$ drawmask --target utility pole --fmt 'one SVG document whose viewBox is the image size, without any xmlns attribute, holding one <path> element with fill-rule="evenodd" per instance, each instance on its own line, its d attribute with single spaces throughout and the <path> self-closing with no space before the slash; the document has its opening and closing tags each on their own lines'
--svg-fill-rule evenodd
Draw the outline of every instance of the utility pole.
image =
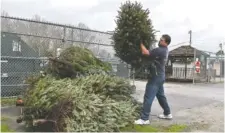
<svg viewBox="0 0 225 133">
<path fill-rule="evenodd" d="M 196 50 L 193 46 L 194 50 L 194 57 L 193 61 L 194 59 L 193 66 L 193 85 L 195 82 L 195 68 L 196 54 Z M 190 36 L 190 40 L 189 41 L 191 47 L 192 44 L 192 30 L 189 31 Z"/>
<path fill-rule="evenodd" d="M 190 37 L 189 42 L 191 47 L 192 43 L 192 30 L 189 31 Z"/>
<path fill-rule="evenodd" d="M 187 62 L 188 54 L 187 56 L 188 52 L 187 54 L 187 48 L 189 47 L 185 47 L 185 80 L 187 76 Z M 187 33 L 190 34 L 190 39 L 189 44 L 191 47 L 191 33 L 192 31 L 191 30 Z"/>
</svg>

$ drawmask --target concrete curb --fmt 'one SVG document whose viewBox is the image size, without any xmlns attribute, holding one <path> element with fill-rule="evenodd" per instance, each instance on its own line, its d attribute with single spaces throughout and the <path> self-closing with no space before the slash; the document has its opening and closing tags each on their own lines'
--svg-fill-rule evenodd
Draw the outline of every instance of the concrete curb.
<svg viewBox="0 0 225 133">
<path fill-rule="evenodd" d="M 13 105 L 11 106 L 1 106 L 1 109 L 5 109 L 15 107 L 17 106 Z"/>
</svg>

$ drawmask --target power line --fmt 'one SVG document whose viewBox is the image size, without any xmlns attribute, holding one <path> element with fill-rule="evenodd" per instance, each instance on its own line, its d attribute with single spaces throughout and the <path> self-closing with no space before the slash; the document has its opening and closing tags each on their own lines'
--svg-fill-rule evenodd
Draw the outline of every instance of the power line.
<svg viewBox="0 0 225 133">
<path fill-rule="evenodd" d="M 188 42 L 189 41 L 184 41 L 186 42 L 182 42 L 174 45 L 169 45 L 169 47 L 172 47 L 181 45 Z"/>
<path fill-rule="evenodd" d="M 169 48 L 177 46 L 182 45 L 186 43 L 188 43 L 188 41 L 184 42 L 183 42 L 173 45 L 169 45 Z M 204 50 L 200 50 L 200 51 L 212 54 L 216 54 L 216 52 L 212 52 Z"/>
</svg>

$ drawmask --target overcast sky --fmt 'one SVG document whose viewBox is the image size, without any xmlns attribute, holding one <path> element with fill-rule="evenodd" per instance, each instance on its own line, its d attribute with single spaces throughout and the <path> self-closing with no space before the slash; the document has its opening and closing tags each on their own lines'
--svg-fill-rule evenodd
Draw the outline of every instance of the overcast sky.
<svg viewBox="0 0 225 133">
<path fill-rule="evenodd" d="M 171 35 L 172 39 L 172 45 L 189 40 L 189 36 L 188 31 L 191 29 L 193 32 L 193 46 L 194 46 L 200 49 L 214 52 L 219 50 L 219 43 L 225 42 L 225 21 L 224 17 L 225 9 L 225 4 L 224 0 L 138 0 L 143 4 L 144 8 L 149 8 L 150 12 L 150 17 L 156 30 L 160 30 L 159 35 L 166 33 Z M 110 31 L 114 30 L 115 26 L 114 20 L 121 2 L 124 2 L 124 0 L 1 0 L 1 10 L 8 12 L 10 16 L 30 18 L 35 14 L 37 14 L 49 21 L 68 24 L 72 24 L 76 25 L 80 22 L 87 24 L 90 28 L 103 31 Z"/>
</svg>

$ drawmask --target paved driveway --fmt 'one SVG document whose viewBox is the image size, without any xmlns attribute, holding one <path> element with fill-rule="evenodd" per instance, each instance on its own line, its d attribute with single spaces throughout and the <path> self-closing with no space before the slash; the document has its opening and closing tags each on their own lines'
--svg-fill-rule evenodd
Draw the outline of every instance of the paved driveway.
<svg viewBox="0 0 225 133">
<path fill-rule="evenodd" d="M 198 126 L 203 126 L 204 131 L 224 131 L 224 83 L 212 84 L 198 84 L 194 85 L 190 83 L 165 83 L 164 88 L 165 86 L 165 92 L 173 114 L 174 118 L 172 121 L 164 121 L 156 119 L 156 115 L 162 113 L 162 110 L 158 103 L 156 98 L 152 106 L 151 119 L 153 123 L 161 123 L 165 124 L 178 123 L 186 123 L 191 124 L 196 123 L 193 125 L 198 125 L 197 123 L 202 123 Z M 136 89 L 137 87 L 136 94 L 133 96 L 142 102 L 143 100 L 144 91 L 146 82 L 142 81 L 135 81 Z M 199 127 L 196 127 L 196 130 L 199 130 Z"/>
</svg>

